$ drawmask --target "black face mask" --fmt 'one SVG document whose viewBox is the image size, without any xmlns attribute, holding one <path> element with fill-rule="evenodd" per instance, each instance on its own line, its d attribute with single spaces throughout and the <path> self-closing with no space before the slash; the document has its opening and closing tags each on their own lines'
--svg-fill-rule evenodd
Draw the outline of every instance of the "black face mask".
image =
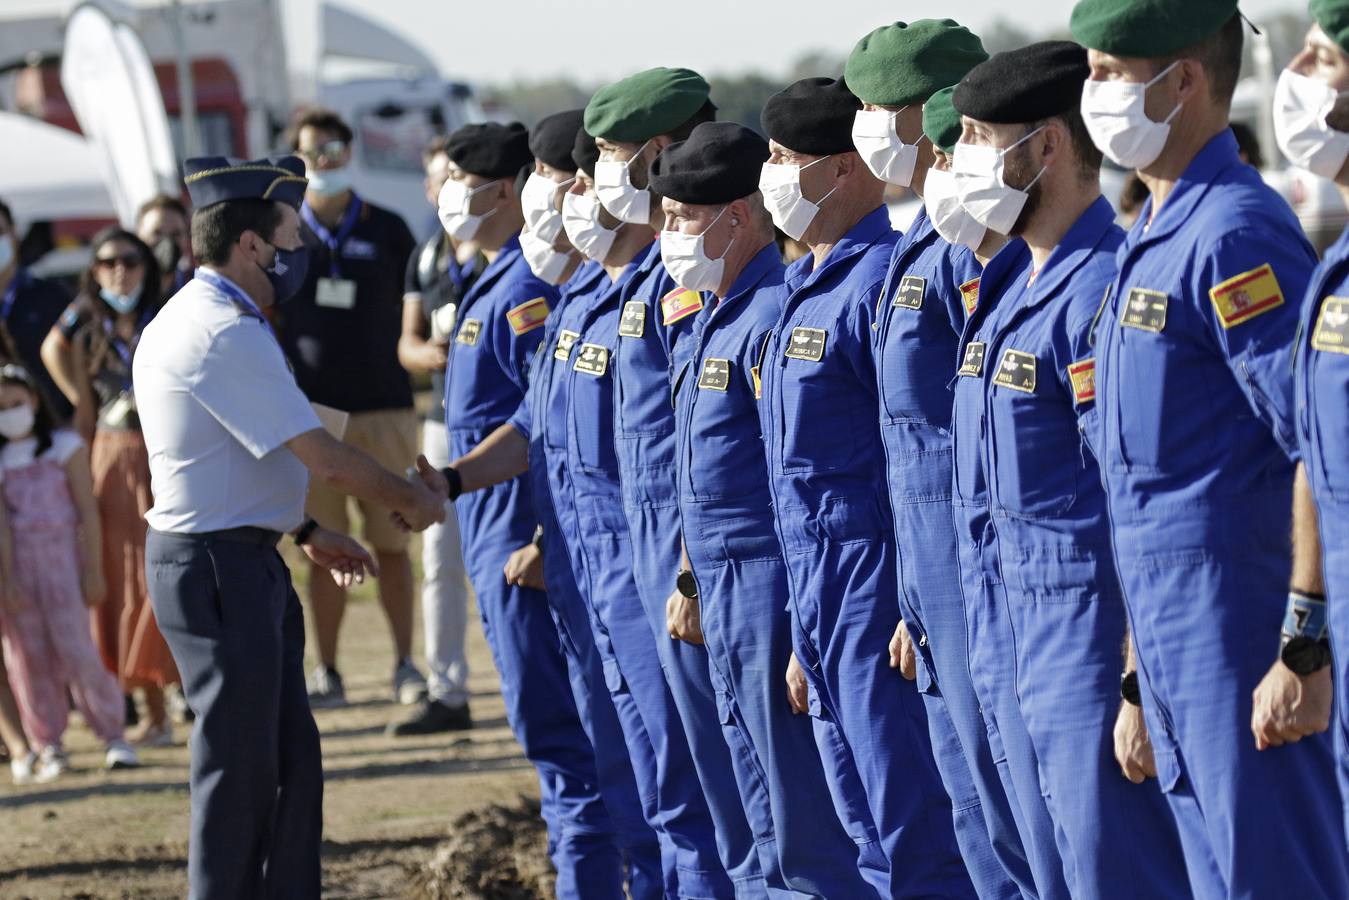
<svg viewBox="0 0 1349 900">
<path fill-rule="evenodd" d="M 171 238 L 165 237 L 156 242 L 152 248 L 153 255 L 160 268 L 161 273 L 167 275 L 174 272 L 178 269 L 183 258 L 182 250 L 177 241 Z"/>
<path fill-rule="evenodd" d="M 308 261 L 308 248 L 303 245 L 293 249 L 283 249 L 273 245 L 275 250 L 274 260 L 270 267 L 259 266 L 271 284 L 274 292 L 274 303 L 279 305 L 293 298 L 306 280 Z"/>
</svg>

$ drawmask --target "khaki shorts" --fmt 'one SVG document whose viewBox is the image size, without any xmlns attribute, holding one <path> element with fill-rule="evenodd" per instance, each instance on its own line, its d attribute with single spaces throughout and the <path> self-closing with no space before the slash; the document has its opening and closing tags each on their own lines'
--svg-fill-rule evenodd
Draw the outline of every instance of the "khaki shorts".
<svg viewBox="0 0 1349 900">
<path fill-rule="evenodd" d="M 368 454 L 383 467 L 400 477 L 415 463 L 418 453 L 418 420 L 414 410 L 410 408 L 351 413 L 343 439 L 345 443 Z M 355 501 L 364 520 L 364 538 L 375 550 L 383 552 L 401 552 L 407 549 L 409 536 L 390 522 L 390 510 L 386 507 L 366 501 L 348 497 L 330 487 L 311 480 L 306 506 L 307 512 L 323 526 L 344 533 L 349 533 L 348 502 Z"/>
</svg>

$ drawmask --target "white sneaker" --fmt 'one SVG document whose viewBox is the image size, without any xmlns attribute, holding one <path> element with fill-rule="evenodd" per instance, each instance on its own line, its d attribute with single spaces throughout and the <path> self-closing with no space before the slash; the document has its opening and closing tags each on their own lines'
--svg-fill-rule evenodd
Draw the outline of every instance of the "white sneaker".
<svg viewBox="0 0 1349 900">
<path fill-rule="evenodd" d="M 109 770 L 136 768 L 141 765 L 139 757 L 135 750 L 124 740 L 120 738 L 108 742 L 105 758 L 105 767 Z"/>
<path fill-rule="evenodd" d="M 427 684 L 424 676 L 409 659 L 403 659 L 397 664 L 392 679 L 393 695 L 395 702 L 405 705 L 414 705 L 421 702 L 427 695 Z"/>
<path fill-rule="evenodd" d="M 50 745 L 42 749 L 39 756 L 39 764 L 35 776 L 35 781 L 42 783 L 51 781 L 70 770 L 70 764 L 68 756 L 62 747 L 58 745 Z"/>
<path fill-rule="evenodd" d="M 11 759 L 10 764 L 12 782 L 16 785 L 24 785 L 33 783 L 36 778 L 39 758 L 37 753 L 30 751 L 23 759 Z"/>
</svg>

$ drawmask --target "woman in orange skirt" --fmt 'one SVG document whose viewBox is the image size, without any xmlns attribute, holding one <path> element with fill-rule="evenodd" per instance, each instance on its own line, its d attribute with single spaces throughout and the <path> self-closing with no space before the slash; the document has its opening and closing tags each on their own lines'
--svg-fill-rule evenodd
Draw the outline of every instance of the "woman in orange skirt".
<svg viewBox="0 0 1349 900">
<path fill-rule="evenodd" d="M 124 691 L 142 690 L 148 715 L 130 739 L 145 746 L 163 746 L 172 743 L 172 728 L 165 705 L 164 687 L 179 680 L 171 655 L 155 621 L 145 579 L 146 513 L 152 505 L 147 451 L 140 430 L 132 388 L 131 361 L 141 332 L 161 306 L 158 266 L 149 248 L 132 233 L 113 227 L 94 236 L 92 265 L 82 278 L 81 291 L 43 344 L 43 359 L 54 379 L 75 406 L 75 428 L 91 442 L 91 467 L 102 527 L 104 568 L 108 592 L 106 602 L 91 612 L 94 637 L 106 666 L 118 677 Z"/>
</svg>

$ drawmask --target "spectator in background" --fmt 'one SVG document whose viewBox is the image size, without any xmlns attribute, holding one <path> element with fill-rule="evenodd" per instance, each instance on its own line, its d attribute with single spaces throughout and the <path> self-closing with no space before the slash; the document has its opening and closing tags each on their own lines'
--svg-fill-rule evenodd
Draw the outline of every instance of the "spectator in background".
<svg viewBox="0 0 1349 900">
<path fill-rule="evenodd" d="M 188 210 L 179 198 L 166 194 L 157 194 L 139 208 L 136 219 L 136 235 L 151 248 L 160 269 L 160 295 L 167 300 L 191 277 L 193 265 Z"/>
<path fill-rule="evenodd" d="M 1259 170 L 1263 170 L 1265 163 L 1258 137 L 1253 129 L 1247 124 L 1240 122 L 1232 122 L 1230 126 L 1238 144 L 1238 159 Z"/>
<path fill-rule="evenodd" d="M 48 373 L 41 360 L 41 347 L 50 330 L 70 302 L 69 294 L 56 283 L 35 277 L 22 266 L 19 256 L 19 240 L 10 208 L 0 200 L 0 363 L 7 362 L 22 365 L 33 377 L 42 401 L 49 405 L 56 421 L 68 422 L 73 409 Z"/>
<path fill-rule="evenodd" d="M 309 181 L 301 211 L 301 235 L 309 254 L 307 278 L 294 298 L 278 309 L 279 333 L 300 387 L 311 402 L 350 413 L 342 439 L 393 471 L 405 471 L 418 457 L 417 423 L 409 377 L 399 362 L 404 277 L 416 244 L 407 226 L 396 214 L 363 200 L 352 189 L 349 172 L 351 129 L 334 112 L 317 109 L 303 113 L 292 130 L 291 148 L 303 159 Z M 426 681 L 411 661 L 413 579 L 406 534 L 393 525 L 388 509 L 360 500 L 365 538 L 376 552 L 380 571 L 379 596 L 390 624 L 395 650 L 393 693 L 398 702 L 416 703 L 426 694 Z M 345 690 L 337 665 L 338 638 L 347 596 L 320 565 L 312 564 L 309 592 L 320 661 L 308 684 L 312 706 L 345 704 Z M 348 499 L 324 483 L 313 482 L 307 510 L 325 528 L 348 532 Z"/>
<path fill-rule="evenodd" d="M 38 755 L 33 751 L 22 726 L 21 716 L 16 699 L 11 688 L 2 652 L 0 652 L 0 740 L 10 763 L 12 782 L 17 785 L 30 783 L 36 779 L 40 763 Z M 12 594 L 7 590 L 1 598 L 0 609 L 8 609 Z"/>
<path fill-rule="evenodd" d="M 146 513 L 152 505 L 149 464 L 132 387 L 131 363 L 141 332 L 161 307 L 161 274 L 154 252 L 134 234 L 112 226 L 93 237 L 93 260 L 81 279 L 80 293 L 44 341 L 41 356 L 66 399 L 73 404 L 75 429 L 90 443 L 93 484 L 102 526 L 103 565 L 108 599 L 93 611 L 93 630 L 105 664 L 118 678 L 127 694 L 139 688 L 144 694 L 147 715 L 130 739 L 145 746 L 166 746 L 172 743 L 172 728 L 166 713 L 164 686 L 178 680 L 176 666 L 155 621 L 145 578 Z"/>
<path fill-rule="evenodd" d="M 1132 227 L 1141 212 L 1142 206 L 1149 197 L 1149 192 L 1145 183 L 1140 179 L 1136 173 L 1130 173 L 1121 190 L 1117 203 L 1118 220 L 1121 227 L 1127 230 Z"/>
<path fill-rule="evenodd" d="M 444 409 L 444 373 L 459 303 L 487 264 L 476 242 L 454 242 L 438 225 L 436 234 L 410 257 L 405 279 L 402 330 L 398 345 L 398 358 L 407 371 L 430 373 L 432 401 L 423 421 L 422 452 L 434 467 L 441 468 L 450 464 Z M 467 583 L 460 542 L 459 522 L 450 504 L 444 523 L 431 525 L 423 534 L 422 554 L 423 576 L 421 599 L 428 678 L 428 697 L 413 714 L 388 728 L 392 736 L 429 734 L 471 727 L 467 687 L 468 668 L 465 653 L 467 617 Z M 448 175 L 450 163 L 443 138 L 436 139 L 424 153 L 426 197 L 434 209 Z"/>
</svg>

